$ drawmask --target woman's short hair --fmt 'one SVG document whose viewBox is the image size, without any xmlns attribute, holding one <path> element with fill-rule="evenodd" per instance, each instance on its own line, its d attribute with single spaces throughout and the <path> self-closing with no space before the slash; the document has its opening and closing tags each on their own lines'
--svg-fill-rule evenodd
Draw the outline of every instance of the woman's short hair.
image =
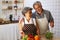
<svg viewBox="0 0 60 40">
<path fill-rule="evenodd" d="M 28 7 L 24 7 L 22 11 L 22 13 L 25 17 L 25 13 L 29 10 L 32 10 L 32 8 Z"/>
</svg>

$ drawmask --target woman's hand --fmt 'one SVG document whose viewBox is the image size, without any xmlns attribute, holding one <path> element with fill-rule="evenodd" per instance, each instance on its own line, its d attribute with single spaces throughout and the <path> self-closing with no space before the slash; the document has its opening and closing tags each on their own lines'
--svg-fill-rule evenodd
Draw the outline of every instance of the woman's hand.
<svg viewBox="0 0 60 40">
<path fill-rule="evenodd" d="M 20 32 L 20 33 L 23 38 L 25 35 L 23 31 Z"/>
</svg>

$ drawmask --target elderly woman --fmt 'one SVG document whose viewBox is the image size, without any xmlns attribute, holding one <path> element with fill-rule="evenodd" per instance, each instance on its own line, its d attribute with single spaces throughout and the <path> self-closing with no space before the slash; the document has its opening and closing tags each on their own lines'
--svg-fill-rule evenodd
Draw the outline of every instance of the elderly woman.
<svg viewBox="0 0 60 40">
<path fill-rule="evenodd" d="M 25 16 L 23 18 L 19 20 L 19 26 L 20 32 L 23 36 L 26 35 L 30 34 L 34 35 L 38 34 L 39 36 L 40 32 L 39 30 L 40 30 L 35 19 L 36 18 L 32 18 L 32 8 L 28 7 L 26 7 L 22 10 L 22 14 Z"/>
</svg>

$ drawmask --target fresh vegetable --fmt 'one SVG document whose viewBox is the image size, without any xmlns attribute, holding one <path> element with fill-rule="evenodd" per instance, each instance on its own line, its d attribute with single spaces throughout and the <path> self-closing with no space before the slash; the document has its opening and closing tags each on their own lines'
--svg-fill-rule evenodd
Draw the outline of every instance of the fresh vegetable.
<svg viewBox="0 0 60 40">
<path fill-rule="evenodd" d="M 34 39 L 36 40 L 40 40 L 40 37 L 37 35 L 35 35 Z"/>
<path fill-rule="evenodd" d="M 29 35 L 24 35 L 26 36 L 21 39 L 23 40 L 27 40 L 28 36 Z"/>
<path fill-rule="evenodd" d="M 49 32 L 47 32 L 45 36 L 47 39 L 51 39 L 53 37 L 53 33 Z"/>
<path fill-rule="evenodd" d="M 31 34 L 29 34 L 28 37 L 33 38 L 35 37 Z"/>
<path fill-rule="evenodd" d="M 27 40 L 34 40 L 36 39 L 32 38 L 28 37 Z"/>
<path fill-rule="evenodd" d="M 25 35 L 22 40 L 40 40 L 40 37 L 37 35 L 33 36 L 32 34 L 27 34 L 29 35 Z"/>
<path fill-rule="evenodd" d="M 34 40 L 34 37 L 31 33 L 30 35 L 29 33 L 28 38 L 27 40 Z"/>
</svg>

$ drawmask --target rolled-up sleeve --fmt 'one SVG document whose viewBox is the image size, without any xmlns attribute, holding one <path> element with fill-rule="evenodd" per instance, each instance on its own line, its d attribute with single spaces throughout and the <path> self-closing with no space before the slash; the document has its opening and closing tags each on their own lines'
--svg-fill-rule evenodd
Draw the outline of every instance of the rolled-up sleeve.
<svg viewBox="0 0 60 40">
<path fill-rule="evenodd" d="M 50 11 L 49 14 L 49 22 L 52 21 L 54 21 L 53 17 Z"/>
</svg>

